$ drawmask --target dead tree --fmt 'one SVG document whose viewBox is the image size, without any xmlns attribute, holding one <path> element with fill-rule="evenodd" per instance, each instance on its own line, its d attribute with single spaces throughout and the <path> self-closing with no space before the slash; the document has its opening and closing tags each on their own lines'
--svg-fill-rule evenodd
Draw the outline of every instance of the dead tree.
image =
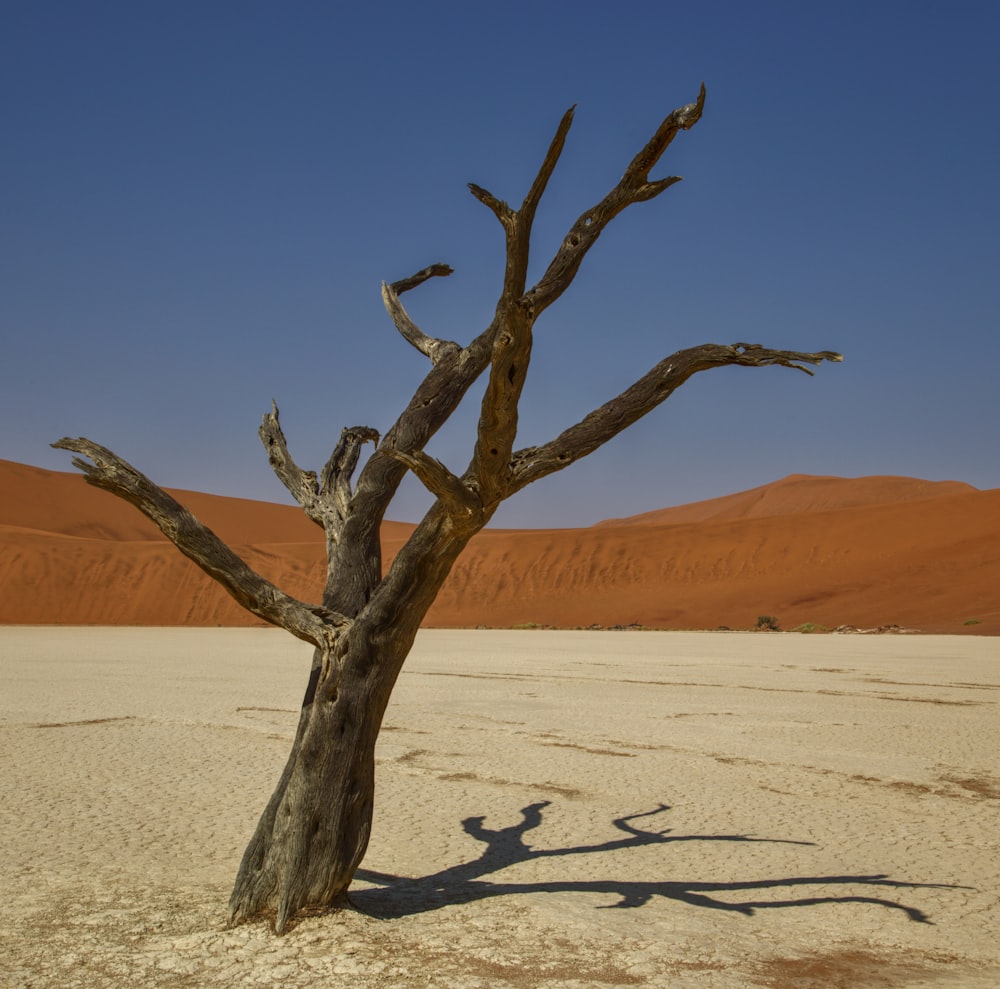
<svg viewBox="0 0 1000 989">
<path fill-rule="evenodd" d="M 574 222 L 539 281 L 527 286 L 529 243 L 536 210 L 563 149 L 574 111 L 565 113 L 528 193 L 517 210 L 476 184 L 470 191 L 501 222 L 506 238 L 506 269 L 493 321 L 466 346 L 424 334 L 401 304 L 400 296 L 430 278 L 452 274 L 449 266 L 437 263 L 404 280 L 382 285 L 383 302 L 401 336 L 430 360 L 430 370 L 397 420 L 383 437 L 369 427 L 346 428 L 321 474 L 299 468 L 290 454 L 275 405 L 259 430 L 272 468 L 311 519 L 325 531 L 329 566 L 320 605 L 294 599 L 258 574 L 168 494 L 117 455 L 86 439 L 63 439 L 52 445 L 84 456 L 73 461 L 90 482 L 132 503 L 153 521 L 175 545 L 255 615 L 314 645 L 314 656 L 291 754 L 242 860 L 228 907 L 232 924 L 269 916 L 280 934 L 298 910 L 328 907 L 343 897 L 365 853 L 372 824 L 375 744 L 389 696 L 421 623 L 459 554 L 505 500 L 527 485 L 564 468 L 597 449 L 659 405 L 695 373 L 722 366 L 806 368 L 841 356 L 829 351 L 807 353 L 770 349 L 753 343 L 705 344 L 673 353 L 621 393 L 542 446 L 515 449 L 519 401 L 528 371 L 535 320 L 567 290 L 591 248 L 611 221 L 628 206 L 653 199 L 680 180 L 677 176 L 654 179 L 649 174 L 677 134 L 700 120 L 705 88 L 696 102 L 670 112 L 609 193 Z M 427 444 L 483 373 L 488 374 L 471 462 L 461 474 L 424 452 Z M 406 471 L 413 472 L 436 499 L 383 576 L 379 527 Z M 353 482 L 365 443 L 375 445 Z"/>
</svg>

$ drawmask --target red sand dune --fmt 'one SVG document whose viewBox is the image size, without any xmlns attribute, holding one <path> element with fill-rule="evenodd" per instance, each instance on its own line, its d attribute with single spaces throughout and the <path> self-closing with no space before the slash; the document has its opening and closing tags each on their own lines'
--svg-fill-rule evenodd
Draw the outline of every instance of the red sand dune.
<svg viewBox="0 0 1000 989">
<path fill-rule="evenodd" d="M 475 539 L 459 562 L 426 621 L 430 626 L 505 626 L 532 623 L 568 627 L 633 623 L 662 628 L 749 628 L 760 614 L 776 615 L 786 629 L 805 622 L 866 627 L 894 624 L 926 631 L 1000 634 L 1000 490 L 980 491 L 961 483 L 886 477 L 850 479 L 796 475 L 750 491 L 581 529 L 512 531 L 488 530 Z M 86 484 L 81 477 L 0 460 L 0 624 L 244 625 L 257 623 L 175 549 L 132 507 Z M 172 492 L 259 571 L 299 598 L 316 601 L 323 578 L 323 534 L 295 507 L 187 492 Z M 388 562 L 413 526 L 388 522 L 382 530 Z"/>
</svg>

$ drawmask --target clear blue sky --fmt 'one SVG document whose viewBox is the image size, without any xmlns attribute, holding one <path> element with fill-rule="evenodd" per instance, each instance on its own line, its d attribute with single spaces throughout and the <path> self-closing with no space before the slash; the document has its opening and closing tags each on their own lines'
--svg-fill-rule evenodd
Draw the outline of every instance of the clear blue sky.
<svg viewBox="0 0 1000 989">
<path fill-rule="evenodd" d="M 1000 249 L 1000 4 L 993 2 L 638 2 L 633 4 L 534 2 L 54 2 L 7 0 L 0 5 L 0 86 L 3 128 L 0 219 L 3 458 L 69 471 L 70 455 L 47 448 L 62 435 L 84 435 L 110 447 L 164 485 L 284 501 L 255 435 L 260 416 L 276 398 L 293 453 L 303 466 L 321 467 L 344 425 L 389 426 L 427 369 L 425 359 L 401 340 L 382 309 L 378 286 L 440 260 L 457 270 L 404 297 L 424 330 L 465 343 L 487 325 L 504 268 L 497 221 L 465 189 L 470 180 L 519 203 L 564 109 L 577 103 L 576 122 L 536 224 L 534 270 L 540 274 L 572 219 L 604 195 L 667 112 L 709 89 L 703 121 L 679 137 L 654 175 L 681 174 L 686 181 L 616 220 L 589 256 L 572 291 L 538 323 L 535 361 L 521 412 L 523 444 L 544 442 L 681 346 L 743 340 L 784 348 L 841 350 L 846 363 L 823 366 L 812 380 L 793 371 L 726 369 L 697 376 L 664 406 L 590 459 L 525 491 L 500 512 L 495 523 L 516 526 L 578 525 L 742 490 L 796 472 L 854 476 L 886 472 L 1000 487 Z M 458 472 L 468 464 L 478 396 L 429 448 Z M 427 498 L 411 478 L 391 516 L 417 519 Z"/>
</svg>

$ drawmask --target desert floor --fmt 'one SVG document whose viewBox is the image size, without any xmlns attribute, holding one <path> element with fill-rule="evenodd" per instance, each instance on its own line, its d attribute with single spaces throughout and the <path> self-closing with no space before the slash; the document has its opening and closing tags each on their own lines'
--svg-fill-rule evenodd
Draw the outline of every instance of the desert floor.
<svg viewBox="0 0 1000 989">
<path fill-rule="evenodd" d="M 992 987 L 1000 983 L 1000 745 L 1000 657 L 997 639 L 970 637 L 613 632 L 422 632 L 394 695 L 380 744 L 375 834 L 351 898 L 359 910 L 306 918 L 280 940 L 264 924 L 225 929 L 226 900 L 239 857 L 287 754 L 309 665 L 310 649 L 275 630 L 0 627 L 0 848 L 0 983 L 5 987 L 509 987 Z"/>
</svg>

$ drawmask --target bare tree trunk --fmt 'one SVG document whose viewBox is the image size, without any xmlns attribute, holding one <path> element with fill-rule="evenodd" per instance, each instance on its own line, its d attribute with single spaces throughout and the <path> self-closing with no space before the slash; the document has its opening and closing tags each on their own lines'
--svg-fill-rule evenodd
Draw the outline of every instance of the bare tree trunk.
<svg viewBox="0 0 1000 989">
<path fill-rule="evenodd" d="M 261 916 L 271 917 L 277 934 L 283 933 L 290 918 L 303 909 L 334 906 L 346 891 L 365 854 L 371 832 L 374 798 L 374 752 L 382 716 L 393 685 L 386 672 L 401 665 L 406 653 L 363 663 L 351 656 L 332 698 L 320 688 L 321 665 L 314 665 L 291 754 L 274 793 L 243 856 L 229 904 L 230 922 L 235 924 Z M 367 668 L 368 675 L 352 672 Z"/>
<path fill-rule="evenodd" d="M 330 651 L 316 650 L 292 751 L 278 784 L 244 854 L 230 900 L 230 922 L 235 924 L 261 916 L 270 916 L 279 935 L 298 911 L 334 906 L 345 893 L 367 849 L 373 819 L 375 746 L 391 693 L 423 618 L 460 553 L 485 522 L 485 516 L 461 526 L 440 506 L 429 512 L 363 611 Z"/>
</svg>

